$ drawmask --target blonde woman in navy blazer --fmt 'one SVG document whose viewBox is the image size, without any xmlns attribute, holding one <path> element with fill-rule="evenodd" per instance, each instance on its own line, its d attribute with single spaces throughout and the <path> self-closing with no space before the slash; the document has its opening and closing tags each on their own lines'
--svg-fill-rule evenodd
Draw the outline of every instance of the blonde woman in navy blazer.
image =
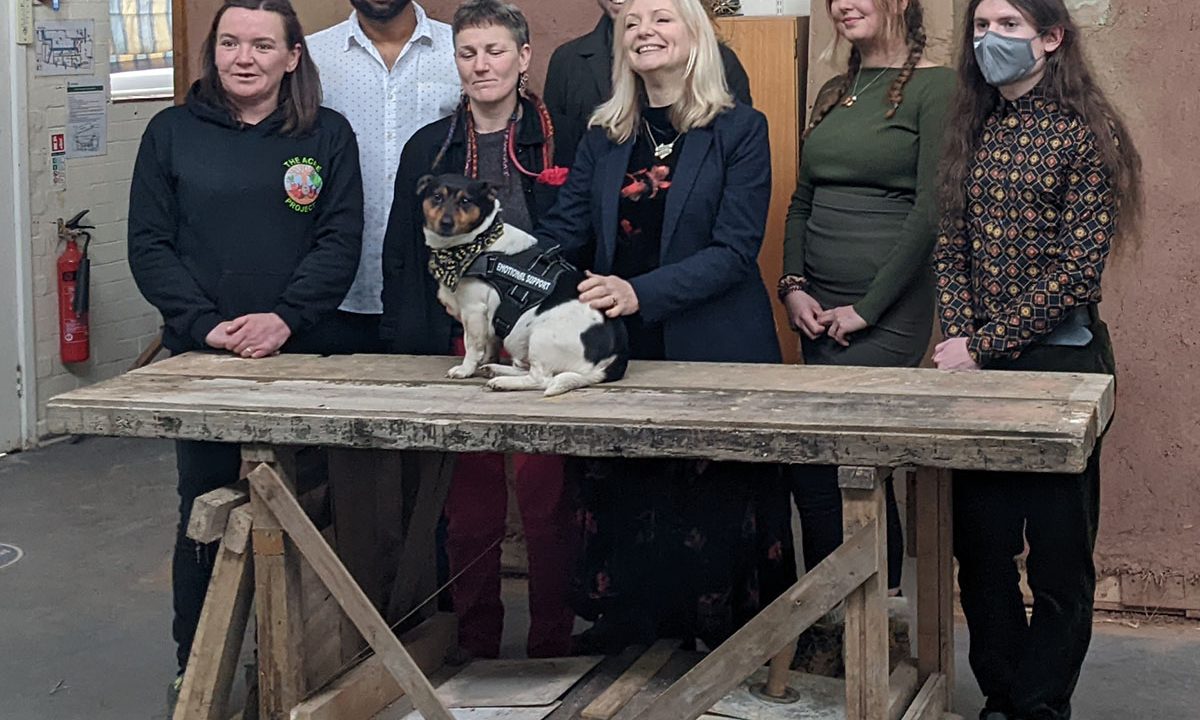
<svg viewBox="0 0 1200 720">
<path fill-rule="evenodd" d="M 760 112 L 734 101 L 728 89 L 713 28 L 699 0 L 629 0 L 617 18 L 614 36 L 614 96 L 596 110 L 555 207 L 540 223 L 537 234 L 546 245 L 559 245 L 590 274 L 579 287 L 581 299 L 627 324 L 634 359 L 776 363 L 781 360 L 768 297 L 757 267 L 771 191 L 767 122 Z M 584 554 L 574 587 L 576 611 L 597 624 L 577 640 L 577 651 L 612 651 L 659 637 L 699 638 L 713 648 L 788 584 L 792 572 L 786 498 L 771 471 L 720 463 L 616 460 L 584 462 L 581 489 Z"/>
</svg>

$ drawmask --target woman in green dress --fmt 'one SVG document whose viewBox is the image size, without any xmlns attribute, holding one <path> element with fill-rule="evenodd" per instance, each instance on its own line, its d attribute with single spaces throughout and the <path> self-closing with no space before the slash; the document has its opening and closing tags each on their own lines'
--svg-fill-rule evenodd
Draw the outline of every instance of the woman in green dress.
<svg viewBox="0 0 1200 720">
<path fill-rule="evenodd" d="M 847 71 L 826 84 L 819 93 L 805 137 L 799 183 L 789 209 L 786 232 L 784 270 L 778 290 L 793 329 L 800 333 L 805 364 L 912 367 L 922 360 L 931 337 L 934 315 L 934 286 L 930 258 L 935 239 L 936 181 L 945 111 L 956 80 L 953 70 L 930 63 L 924 56 L 926 41 L 920 0 L 826 0 L 839 39 L 852 45 Z M 792 485 L 801 521 L 805 565 L 810 570 L 842 541 L 841 502 L 833 466 L 794 466 Z M 889 589 L 899 591 L 902 539 L 895 497 L 888 483 Z"/>
</svg>

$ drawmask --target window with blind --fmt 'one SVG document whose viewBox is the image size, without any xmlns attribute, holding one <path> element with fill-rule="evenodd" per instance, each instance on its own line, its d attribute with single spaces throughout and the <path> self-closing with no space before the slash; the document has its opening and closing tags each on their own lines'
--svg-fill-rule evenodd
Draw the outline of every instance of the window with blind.
<svg viewBox="0 0 1200 720">
<path fill-rule="evenodd" d="M 110 71 L 113 99 L 169 96 L 173 93 L 172 0 L 109 0 L 109 11 L 111 35 Z"/>
</svg>

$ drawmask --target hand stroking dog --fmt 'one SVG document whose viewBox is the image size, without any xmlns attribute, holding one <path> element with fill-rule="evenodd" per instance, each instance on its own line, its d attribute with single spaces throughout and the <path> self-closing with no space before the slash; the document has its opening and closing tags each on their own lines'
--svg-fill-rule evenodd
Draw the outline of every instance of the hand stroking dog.
<svg viewBox="0 0 1200 720">
<path fill-rule="evenodd" d="M 578 300 L 577 286 L 584 276 L 564 260 L 556 249 L 541 249 L 532 235 L 503 222 L 495 189 L 488 183 L 456 175 L 424 176 L 416 186 L 423 210 L 425 241 L 430 250 L 429 270 L 439 283 L 437 298 L 463 325 L 465 358 L 446 373 L 450 378 L 489 377 L 486 387 L 491 390 L 542 390 L 547 397 L 623 377 L 628 363 L 628 341 L 623 321 L 606 318 L 603 313 Z M 500 341 L 514 362 L 511 366 L 496 363 Z"/>
</svg>

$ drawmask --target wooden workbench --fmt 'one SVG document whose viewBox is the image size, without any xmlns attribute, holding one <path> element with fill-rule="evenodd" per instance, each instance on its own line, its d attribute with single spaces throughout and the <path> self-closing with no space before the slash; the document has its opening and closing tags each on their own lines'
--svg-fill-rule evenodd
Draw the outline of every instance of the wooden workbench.
<svg viewBox="0 0 1200 720">
<path fill-rule="evenodd" d="M 1097 375 L 673 363 L 633 363 L 625 380 L 548 399 L 533 393 L 485 393 L 480 382 L 445 379 L 453 359 L 397 356 L 282 356 L 258 361 L 190 353 L 51 400 L 47 419 L 53 432 L 236 442 L 258 467 L 251 475 L 251 512 L 231 524 L 224 538 L 235 551 L 252 524 L 254 593 L 258 622 L 261 706 L 263 720 L 283 718 L 358 649 L 356 630 L 426 718 L 450 718 L 415 660 L 388 628 L 432 588 L 432 536 L 456 452 L 490 451 L 633 457 L 681 457 L 775 463 L 820 463 L 840 466 L 847 540 L 843 546 L 637 714 L 638 720 L 692 720 L 765 663 L 788 652 L 798 634 L 844 600 L 846 619 L 846 717 L 855 720 L 940 718 L 948 709 L 953 680 L 950 473 L 954 469 L 1079 473 L 1113 413 L 1113 378 Z M 883 481 L 895 468 L 916 467 L 914 507 L 918 570 L 917 621 L 917 683 L 898 709 L 889 694 Z M 298 489 L 297 448 L 326 447 L 334 516 L 343 526 L 322 533 Z M 354 625 L 336 632 L 338 618 L 322 620 L 342 646 L 329 650 L 331 632 L 313 629 L 318 609 L 336 603 Z M 404 528 L 380 529 L 382 513 L 398 496 L 393 510 L 405 517 Z M 217 632 L 203 652 L 226 657 L 231 636 Z M 391 548 L 383 559 L 345 551 L 351 546 Z M 316 588 L 300 591 L 305 573 L 320 580 Z M 228 566 L 247 583 L 248 562 Z M 230 596 L 230 614 L 248 612 Z"/>
</svg>

